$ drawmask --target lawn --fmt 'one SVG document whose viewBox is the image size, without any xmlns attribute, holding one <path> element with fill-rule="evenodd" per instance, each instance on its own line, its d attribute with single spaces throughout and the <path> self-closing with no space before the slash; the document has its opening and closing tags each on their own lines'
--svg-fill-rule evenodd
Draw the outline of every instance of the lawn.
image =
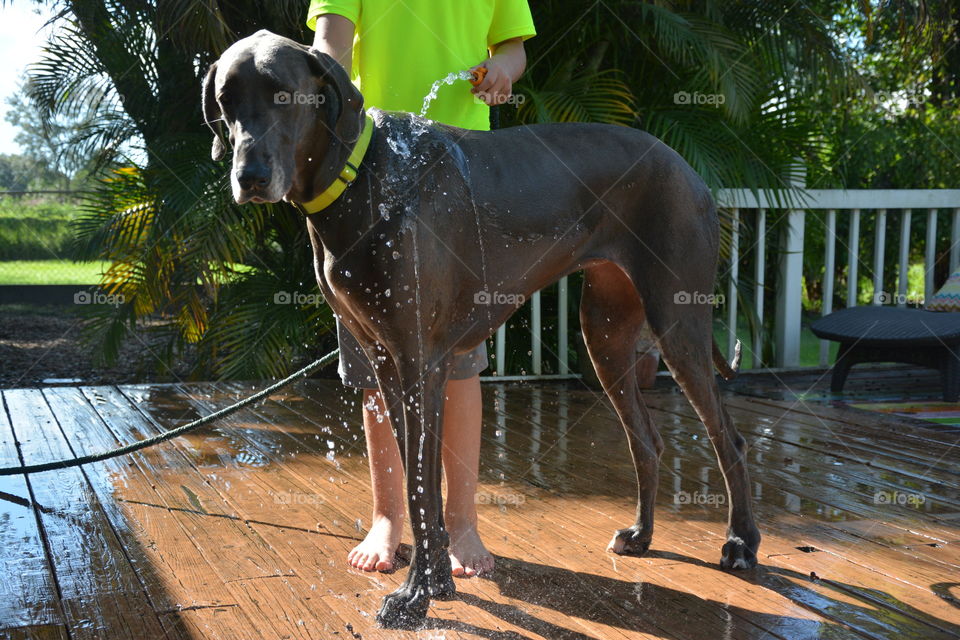
<svg viewBox="0 0 960 640">
<path fill-rule="evenodd" d="M 92 262 L 78 263 L 68 260 L 13 260 L 11 261 L 0 261 L 0 285 L 14 284 L 19 285 L 27 284 L 36 285 L 90 285 L 99 283 L 101 272 L 109 265 L 105 262 Z"/>
</svg>

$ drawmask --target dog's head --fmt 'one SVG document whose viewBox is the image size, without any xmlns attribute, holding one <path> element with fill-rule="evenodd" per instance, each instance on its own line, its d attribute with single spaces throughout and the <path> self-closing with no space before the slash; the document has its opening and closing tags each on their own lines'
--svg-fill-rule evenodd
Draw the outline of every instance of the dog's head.
<svg viewBox="0 0 960 640">
<path fill-rule="evenodd" d="M 233 195 L 237 202 L 277 202 L 283 198 L 294 199 L 300 194 L 312 194 L 313 182 L 325 180 L 328 184 L 339 173 L 338 152 L 358 139 L 363 124 L 363 100 L 341 65 L 328 55 L 267 31 L 262 30 L 233 44 L 209 69 L 203 83 L 202 97 L 204 117 L 214 134 L 212 157 L 217 161 L 225 155 L 227 138 L 233 145 L 231 179 Z"/>
</svg>

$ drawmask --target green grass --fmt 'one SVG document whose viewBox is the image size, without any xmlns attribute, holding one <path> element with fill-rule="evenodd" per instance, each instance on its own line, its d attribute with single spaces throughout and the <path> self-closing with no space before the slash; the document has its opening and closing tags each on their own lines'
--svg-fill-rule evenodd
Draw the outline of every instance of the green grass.
<svg viewBox="0 0 960 640">
<path fill-rule="evenodd" d="M 0 284 L 28 284 L 41 285 L 48 284 L 91 285 L 99 282 L 101 272 L 108 266 L 107 262 L 102 263 L 98 262 L 76 263 L 68 260 L 16 260 L 14 261 L 0 261 Z"/>
</svg>

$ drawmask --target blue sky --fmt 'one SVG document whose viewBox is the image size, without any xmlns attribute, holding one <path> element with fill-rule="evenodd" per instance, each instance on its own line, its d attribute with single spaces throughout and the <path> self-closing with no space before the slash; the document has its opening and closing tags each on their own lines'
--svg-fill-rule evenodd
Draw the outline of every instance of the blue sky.
<svg viewBox="0 0 960 640">
<path fill-rule="evenodd" d="M 17 81 L 27 65 L 39 58 L 41 48 L 49 33 L 48 29 L 41 30 L 44 23 L 50 16 L 49 9 L 45 7 L 38 8 L 35 4 L 26 0 L 16 0 L 0 7 L 0 58 L 3 62 L 0 66 L 0 154 L 13 154 L 21 152 L 13 139 L 17 132 L 16 128 L 5 121 L 5 115 L 7 111 L 6 98 L 16 91 Z"/>
</svg>

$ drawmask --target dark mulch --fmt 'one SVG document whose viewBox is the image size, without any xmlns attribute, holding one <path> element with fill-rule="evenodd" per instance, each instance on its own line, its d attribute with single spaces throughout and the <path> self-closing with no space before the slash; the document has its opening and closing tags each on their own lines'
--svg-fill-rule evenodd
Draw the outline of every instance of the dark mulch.
<svg viewBox="0 0 960 640">
<path fill-rule="evenodd" d="M 187 365 L 177 365 L 172 372 L 163 367 L 150 351 L 156 351 L 155 338 L 144 331 L 138 332 L 135 338 L 126 342 L 116 363 L 109 367 L 95 362 L 92 347 L 81 340 L 82 317 L 68 307 L 32 307 L 18 306 L 0 306 L 0 388 L 34 387 L 62 384 L 111 384 L 157 382 L 173 382 L 187 378 Z"/>
</svg>

